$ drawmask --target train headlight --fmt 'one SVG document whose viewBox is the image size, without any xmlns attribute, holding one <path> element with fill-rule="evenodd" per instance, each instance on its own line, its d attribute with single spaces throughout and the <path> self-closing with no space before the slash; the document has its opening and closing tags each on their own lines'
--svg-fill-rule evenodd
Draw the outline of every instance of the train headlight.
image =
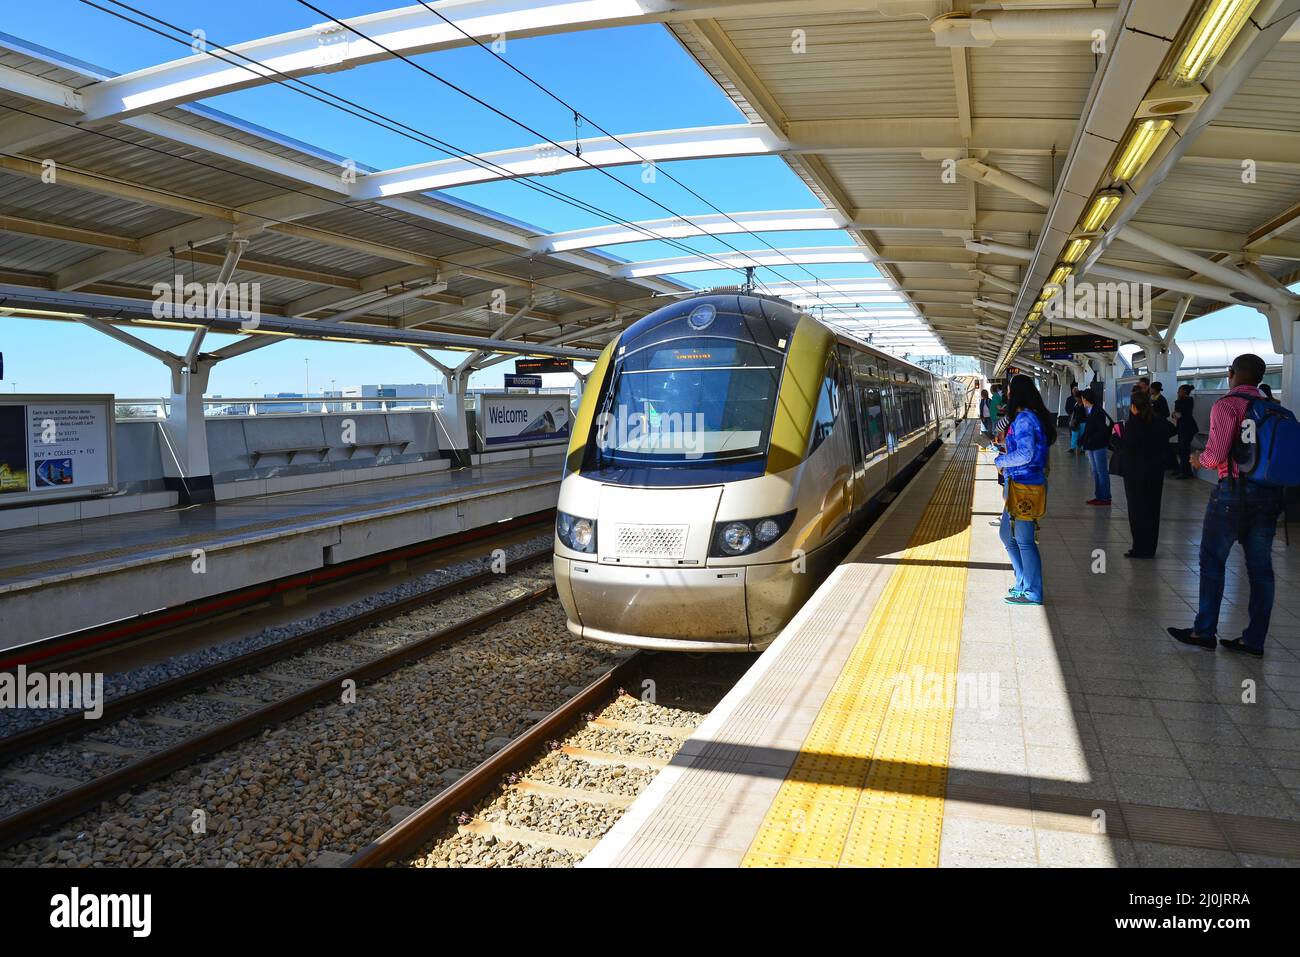
<svg viewBox="0 0 1300 957">
<path fill-rule="evenodd" d="M 793 524 L 796 512 L 792 511 L 780 515 L 750 520 L 740 520 L 716 523 L 714 529 L 713 542 L 710 552 L 711 557 L 735 557 L 759 551 L 781 538 Z"/>
<path fill-rule="evenodd" d="M 596 550 L 596 525 L 595 520 L 573 516 L 566 513 L 557 511 L 556 533 L 562 544 L 575 551 L 593 554 Z"/>
<path fill-rule="evenodd" d="M 719 544 L 725 553 L 735 555 L 745 554 L 753 543 L 753 535 L 749 527 L 743 523 L 733 522 L 725 525 L 719 538 Z"/>
</svg>

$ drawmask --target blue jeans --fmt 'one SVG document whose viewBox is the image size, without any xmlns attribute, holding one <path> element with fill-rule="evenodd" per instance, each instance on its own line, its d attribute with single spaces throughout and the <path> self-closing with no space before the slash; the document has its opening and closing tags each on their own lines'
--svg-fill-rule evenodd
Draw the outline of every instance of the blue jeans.
<svg viewBox="0 0 1300 957">
<path fill-rule="evenodd" d="M 1110 479 L 1108 457 L 1108 452 L 1107 448 L 1088 450 L 1087 454 L 1092 468 L 1095 488 L 1095 498 L 1104 501 L 1111 501 Z"/>
<path fill-rule="evenodd" d="M 1213 491 L 1205 512 L 1200 550 L 1199 610 L 1193 628 L 1198 635 L 1217 636 L 1219 615 L 1224 590 L 1226 562 L 1234 544 L 1240 540 L 1243 547 L 1250 590 L 1248 610 L 1249 622 L 1241 637 L 1244 644 L 1253 649 L 1263 649 L 1270 620 L 1275 591 L 1275 579 L 1270 555 L 1277 524 L 1283 505 L 1281 490 L 1245 482 L 1245 495 L 1225 480 Z"/>
<path fill-rule="evenodd" d="M 1078 425 L 1071 429 L 1071 439 L 1070 448 L 1073 450 L 1079 448 L 1079 443 L 1083 434 L 1084 426 L 1082 425 Z"/>
<path fill-rule="evenodd" d="M 1015 591 L 1034 601 L 1043 602 L 1042 564 L 1038 546 L 1035 540 L 1035 523 L 1031 521 L 1013 521 L 1004 508 L 1000 525 L 1000 538 L 1007 552 L 1015 574 Z"/>
</svg>

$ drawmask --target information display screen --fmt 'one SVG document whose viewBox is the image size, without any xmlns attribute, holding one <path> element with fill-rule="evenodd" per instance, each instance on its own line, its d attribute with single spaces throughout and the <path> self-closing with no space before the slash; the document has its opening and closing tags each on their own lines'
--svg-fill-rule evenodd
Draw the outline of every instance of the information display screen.
<svg viewBox="0 0 1300 957">
<path fill-rule="evenodd" d="M 536 374 L 573 372 L 573 360 L 562 358 L 535 358 L 533 359 L 521 359 L 515 360 L 515 374 Z"/>
<path fill-rule="evenodd" d="M 1045 359 L 1067 359 L 1076 353 L 1107 353 L 1117 351 L 1118 345 L 1117 340 L 1103 336 L 1089 335 L 1067 335 L 1065 336 L 1040 336 L 1039 342 L 1041 357 Z"/>
</svg>

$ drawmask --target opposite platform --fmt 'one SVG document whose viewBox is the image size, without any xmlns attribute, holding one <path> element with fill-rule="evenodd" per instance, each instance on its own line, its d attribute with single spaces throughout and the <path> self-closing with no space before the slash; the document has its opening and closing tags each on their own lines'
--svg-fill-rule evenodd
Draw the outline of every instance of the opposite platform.
<svg viewBox="0 0 1300 957">
<path fill-rule="evenodd" d="M 586 860 L 584 866 L 1073 866 L 1300 864 L 1300 562 L 1280 531 L 1274 554 L 1278 595 L 1266 657 L 1261 661 L 1180 646 L 1166 636 L 1165 625 L 1190 625 L 1197 598 L 1197 549 L 1208 486 L 1200 482 L 1167 483 L 1159 558 L 1135 563 L 1122 557 L 1130 542 L 1121 487 L 1110 510 L 1083 504 L 1092 494 L 1087 462 L 1054 449 L 1048 511 L 1040 532 L 1048 599 L 1044 608 L 1013 608 L 1002 603 L 1012 576 L 996 527 L 1002 500 L 990 456 L 967 430 L 962 444 L 939 452 Z M 1225 636 L 1243 627 L 1247 590 L 1239 552 L 1230 569 L 1222 626 Z"/>
<path fill-rule="evenodd" d="M 556 506 L 563 453 L 551 452 L 459 469 L 252 497 L 196 506 L 134 513 L 0 532 L 0 649 L 6 648 L 442 537 Z M 202 550 L 202 574 L 193 570 L 197 550 Z"/>
</svg>

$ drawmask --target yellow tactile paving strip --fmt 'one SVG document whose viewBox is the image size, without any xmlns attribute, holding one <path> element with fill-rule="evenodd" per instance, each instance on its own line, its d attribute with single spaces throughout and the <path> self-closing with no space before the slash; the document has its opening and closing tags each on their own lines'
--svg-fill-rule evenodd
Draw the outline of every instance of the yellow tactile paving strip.
<svg viewBox="0 0 1300 957">
<path fill-rule="evenodd" d="M 741 866 L 938 866 L 969 548 L 971 507 L 977 448 L 964 428 L 961 447 L 951 459 L 899 563 L 747 851 Z"/>
</svg>

